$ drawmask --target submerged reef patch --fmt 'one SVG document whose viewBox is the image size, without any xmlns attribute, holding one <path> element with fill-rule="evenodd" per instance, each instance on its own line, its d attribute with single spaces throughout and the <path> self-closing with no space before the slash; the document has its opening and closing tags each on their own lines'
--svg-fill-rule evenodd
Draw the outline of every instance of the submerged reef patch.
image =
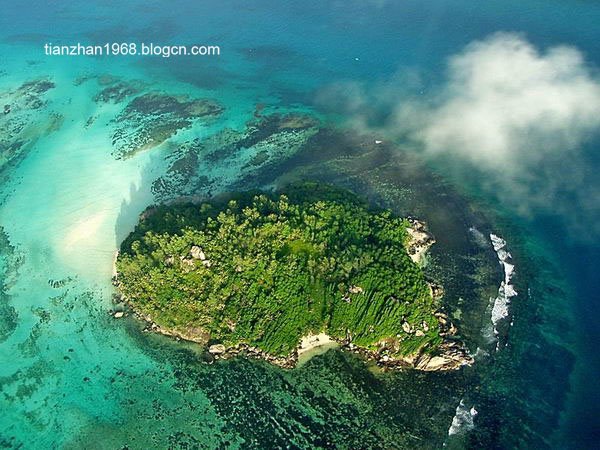
<svg viewBox="0 0 600 450">
<path fill-rule="evenodd" d="M 12 246 L 4 229 L 0 225 L 0 342 L 5 341 L 14 331 L 17 325 L 17 313 L 14 307 L 10 303 L 11 299 L 8 291 L 15 279 L 18 269 L 22 263 L 22 258 L 18 253 L 14 246 Z"/>
<path fill-rule="evenodd" d="M 132 96 L 137 95 L 140 91 L 142 86 L 138 83 L 127 81 L 117 81 L 105 87 L 94 97 L 94 101 L 98 103 L 119 103 Z"/>
<path fill-rule="evenodd" d="M 295 113 L 284 115 L 274 114 L 257 117 L 247 123 L 244 129 L 240 131 L 227 128 L 204 139 L 196 139 L 173 148 L 169 156 L 170 166 L 166 174 L 155 181 L 152 188 L 158 199 L 165 200 L 178 196 L 196 195 L 200 193 L 217 192 L 228 189 L 238 180 L 240 172 L 247 178 L 270 166 L 279 163 L 302 150 L 311 137 L 319 131 L 319 121 L 312 116 Z"/>
<path fill-rule="evenodd" d="M 203 99 L 191 99 L 185 96 L 174 96 L 157 92 L 151 92 L 139 96 L 132 99 L 114 121 L 116 127 L 112 137 L 113 155 L 118 159 L 128 158 L 141 151 L 155 147 L 163 143 L 180 130 L 189 128 L 196 120 L 213 118 L 221 114 L 223 110 L 222 106 L 213 100 Z"/>
<path fill-rule="evenodd" d="M 16 164 L 24 158 L 27 152 L 39 138 L 46 133 L 54 131 L 59 128 L 62 122 L 62 116 L 56 113 L 48 115 L 46 120 L 41 120 L 36 116 L 39 111 L 47 106 L 46 93 L 56 86 L 53 82 L 45 78 L 25 82 L 18 89 L 0 92 L 0 174 L 7 167 Z"/>
</svg>

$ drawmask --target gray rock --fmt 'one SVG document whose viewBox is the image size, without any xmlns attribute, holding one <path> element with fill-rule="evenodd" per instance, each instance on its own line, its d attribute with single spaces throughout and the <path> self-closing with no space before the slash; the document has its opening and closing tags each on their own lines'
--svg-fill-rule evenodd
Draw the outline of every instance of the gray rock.
<svg viewBox="0 0 600 450">
<path fill-rule="evenodd" d="M 211 345 L 208 350 L 210 354 L 220 354 L 225 353 L 226 349 L 224 345 L 222 344 L 213 344 L 215 345 Z"/>
<path fill-rule="evenodd" d="M 192 246 L 191 250 L 190 251 L 191 256 L 195 259 L 199 259 L 202 261 L 206 260 L 206 256 L 202 249 L 198 246 Z"/>
</svg>

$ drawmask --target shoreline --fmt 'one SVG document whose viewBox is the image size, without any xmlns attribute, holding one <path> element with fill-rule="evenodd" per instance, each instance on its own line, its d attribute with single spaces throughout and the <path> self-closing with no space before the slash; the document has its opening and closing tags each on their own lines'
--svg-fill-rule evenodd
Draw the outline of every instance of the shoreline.
<svg viewBox="0 0 600 450">
<path fill-rule="evenodd" d="M 116 250 L 113 257 L 112 266 L 112 272 L 111 270 L 112 275 L 111 275 L 113 280 L 116 280 L 118 274 L 117 272 L 117 268 L 116 266 L 118 257 L 120 252 L 118 251 L 120 250 Z"/>
<path fill-rule="evenodd" d="M 369 362 L 376 364 L 379 368 L 392 370 L 409 369 L 424 371 L 444 371 L 457 370 L 464 366 L 469 366 L 474 363 L 474 359 L 462 342 L 451 339 L 457 330 L 445 313 L 437 312 L 440 334 L 444 340 L 439 347 L 439 351 L 432 354 L 426 353 L 422 349 L 416 353 L 399 357 L 392 357 L 387 354 L 384 341 L 377 351 L 370 350 L 356 345 L 349 339 L 339 339 L 322 332 L 316 335 L 310 334 L 302 337 L 296 349 L 286 356 L 275 356 L 257 347 L 241 342 L 228 347 L 222 344 L 209 344 L 205 339 L 194 334 L 197 330 L 182 330 L 166 329 L 153 322 L 150 318 L 139 313 L 124 299 L 120 297 L 135 319 L 146 323 L 145 327 L 140 331 L 154 333 L 169 337 L 177 341 L 182 340 L 200 345 L 208 356 L 215 360 L 225 360 L 240 356 L 263 360 L 284 369 L 292 369 L 301 367 L 314 357 L 323 354 L 332 349 L 345 351 L 357 355 Z M 129 314 L 120 307 L 110 313 L 115 319 L 119 319 Z"/>
<path fill-rule="evenodd" d="M 429 249 L 436 241 L 433 235 L 428 231 L 425 223 L 409 216 L 407 219 L 410 225 L 406 228 L 409 238 L 408 242 L 406 244 L 406 249 L 410 258 L 418 265 L 421 267 L 425 264 L 425 257 Z"/>
<path fill-rule="evenodd" d="M 310 334 L 301 338 L 300 344 L 297 350 L 297 356 L 296 367 L 300 367 L 305 364 L 314 357 L 325 353 L 331 349 L 336 349 L 340 347 L 340 344 L 324 332 L 323 332 L 316 335 Z"/>
</svg>

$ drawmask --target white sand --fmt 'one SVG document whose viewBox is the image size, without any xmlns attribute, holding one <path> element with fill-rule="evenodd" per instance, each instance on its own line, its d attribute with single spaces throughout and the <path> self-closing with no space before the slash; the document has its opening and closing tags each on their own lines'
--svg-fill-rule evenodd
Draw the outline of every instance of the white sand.
<svg viewBox="0 0 600 450">
<path fill-rule="evenodd" d="M 107 212 L 100 212 L 95 214 L 77 222 L 70 227 L 69 228 L 63 242 L 63 248 L 69 252 L 77 249 L 75 248 L 80 245 L 87 248 L 107 218 Z"/>
<path fill-rule="evenodd" d="M 324 353 L 331 349 L 337 348 L 341 346 L 328 335 L 324 333 L 321 333 L 316 335 L 311 334 L 303 337 L 301 340 L 298 350 L 298 358 L 297 367 L 301 366 L 313 357 Z"/>
<path fill-rule="evenodd" d="M 115 277 L 117 276 L 117 266 L 116 268 L 117 259 L 119 255 L 119 251 L 117 250 L 114 255 L 112 266 L 112 276 Z"/>
<path fill-rule="evenodd" d="M 116 212 L 106 209 L 99 211 L 95 211 L 66 223 L 63 236 L 58 236 L 54 244 L 57 249 L 57 253 L 65 265 L 76 270 L 78 274 L 88 279 L 99 280 L 109 279 L 113 275 L 114 257 L 114 228 L 112 224 L 115 219 Z M 108 238 L 112 241 L 107 243 Z"/>
</svg>

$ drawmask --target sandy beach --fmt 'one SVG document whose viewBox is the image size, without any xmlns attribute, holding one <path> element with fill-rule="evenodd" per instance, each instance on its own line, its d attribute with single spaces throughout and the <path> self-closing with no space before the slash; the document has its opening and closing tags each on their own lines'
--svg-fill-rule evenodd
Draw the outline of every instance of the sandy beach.
<svg viewBox="0 0 600 450">
<path fill-rule="evenodd" d="M 324 353 L 331 349 L 338 348 L 341 346 L 328 335 L 324 333 L 322 333 L 315 335 L 307 335 L 302 338 L 298 350 L 297 368 L 308 362 L 313 357 Z"/>
</svg>

